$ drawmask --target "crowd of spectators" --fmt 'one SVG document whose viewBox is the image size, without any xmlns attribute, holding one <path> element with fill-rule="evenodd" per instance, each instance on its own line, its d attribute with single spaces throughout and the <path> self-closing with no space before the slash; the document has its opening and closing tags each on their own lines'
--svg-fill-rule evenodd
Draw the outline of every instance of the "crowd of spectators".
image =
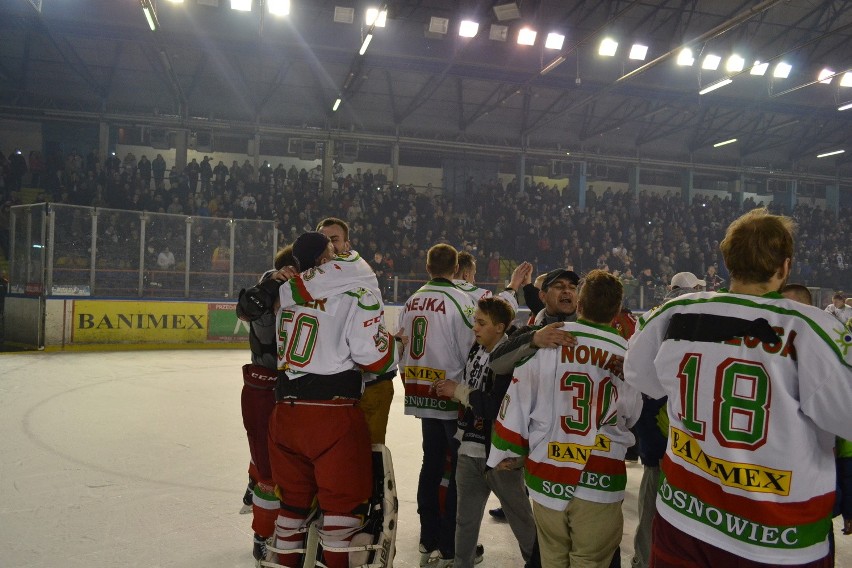
<svg viewBox="0 0 852 568">
<path fill-rule="evenodd" d="M 636 298 L 640 287 L 660 294 L 674 273 L 686 271 L 705 277 L 711 290 L 724 286 L 728 277 L 718 249 L 725 228 L 741 211 L 731 198 L 695 196 L 692 204 L 684 203 L 677 190 L 667 194 L 589 191 L 584 211 L 579 211 L 577 193 L 526 180 L 524 192 L 513 182 L 468 183 L 465 195 L 449 196 L 428 188 L 389 184 L 383 170 L 347 172 L 336 163 L 334 188 L 329 192 L 320 192 L 321 168 L 272 167 L 266 160 L 257 170 L 248 159 L 228 165 L 205 156 L 199 163 L 195 158 L 182 170 L 168 166 L 162 156 L 109 155 L 102 161 L 94 150 L 85 157 L 73 150 L 61 159 L 44 160 L 38 152 L 0 156 L 0 181 L 7 206 L 30 172 L 29 186 L 42 187 L 45 199 L 60 203 L 226 219 L 277 220 L 282 242 L 289 242 L 327 216 L 338 216 L 350 222 L 352 244 L 373 266 L 389 288 L 391 275 L 417 283 L 423 280 L 426 249 L 437 242 L 445 242 L 472 253 L 479 261 L 478 281 L 502 284 L 517 262 L 530 261 L 538 274 L 562 265 L 581 273 L 603 267 L 622 277 L 628 298 Z M 852 252 L 843 227 L 848 210 L 835 217 L 822 209 L 800 202 L 791 213 L 799 225 L 793 280 L 813 286 L 845 288 L 852 274 Z M 201 230 L 192 236 L 216 270 L 227 264 L 230 254 L 221 229 Z M 163 234 L 150 263 L 168 268 L 180 265 L 168 256 L 182 250 L 184 237 L 178 232 Z M 257 254 L 265 235 L 259 230 L 247 248 L 244 241 L 235 243 L 247 254 Z M 760 205 L 747 198 L 744 209 Z M 160 256 L 167 245 L 171 249 L 160 264 Z M 235 259 L 245 255 L 238 249 Z"/>
</svg>

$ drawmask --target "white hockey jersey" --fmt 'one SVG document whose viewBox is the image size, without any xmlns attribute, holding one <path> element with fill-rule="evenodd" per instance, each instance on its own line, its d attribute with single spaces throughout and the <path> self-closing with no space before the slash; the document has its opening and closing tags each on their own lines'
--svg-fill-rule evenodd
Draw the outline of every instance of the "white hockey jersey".
<svg viewBox="0 0 852 568">
<path fill-rule="evenodd" d="M 337 255 L 331 260 L 317 267 L 304 271 L 284 284 L 279 289 L 279 299 L 281 308 L 288 309 L 298 305 L 303 305 L 349 291 L 357 293 L 363 289 L 370 291 L 373 299 L 381 303 L 381 297 L 376 276 L 369 264 L 355 251 L 349 251 Z M 364 377 L 366 383 L 376 379 L 376 374 L 367 372 Z M 380 324 L 384 327 L 384 309 L 382 304 L 380 311 Z M 396 365 L 391 365 L 385 372 L 394 370 Z M 279 356 L 279 367 L 284 363 Z"/>
<path fill-rule="evenodd" d="M 826 312 L 771 294 L 763 297 L 705 292 L 681 296 L 642 316 L 638 333 L 631 340 L 625 366 L 625 381 L 654 399 L 668 396 L 669 435 L 656 511 L 675 527 L 697 538 L 749 560 L 775 565 L 808 563 L 826 556 L 835 492 L 835 467 L 832 449 L 836 435 L 849 439 L 852 431 L 852 334 Z M 745 334 L 726 341 L 707 339 L 707 333 L 735 317 L 748 322 L 766 321 L 781 341 L 762 340 Z M 682 323 L 702 321 L 685 331 Z"/>
<path fill-rule="evenodd" d="M 599 435 L 610 442 L 608 448 L 595 448 L 590 456 L 574 494 L 574 497 L 597 503 L 613 503 L 623 501 L 627 482 L 626 468 L 624 460 L 628 448 L 634 444 L 636 438 L 630 430 L 639 418 L 642 408 L 642 398 L 639 392 L 625 383 L 622 378 L 612 375 L 610 379 L 616 387 L 616 420 L 600 425 Z"/>
<path fill-rule="evenodd" d="M 594 450 L 600 450 L 598 455 L 608 457 L 613 455 L 613 441 L 605 435 L 604 425 L 618 426 L 617 384 L 611 379 L 620 367 L 619 357 L 623 357 L 627 343 L 614 328 L 580 321 L 563 323 L 562 329 L 571 333 L 579 340 L 576 346 L 557 349 L 540 349 L 532 357 L 516 367 L 493 433 L 488 465 L 495 468 L 505 458 L 525 457 L 525 479 L 532 499 L 545 507 L 563 511 L 573 496 Z M 592 488 L 603 489 L 597 479 Z"/>
<path fill-rule="evenodd" d="M 461 382 L 469 350 L 474 340 L 472 328 L 475 304 L 470 296 L 455 287 L 450 280 L 434 278 L 418 290 L 407 300 L 400 318 L 400 327 L 409 339 L 400 361 L 405 387 L 405 413 L 422 418 L 435 418 L 455 421 L 458 417 L 459 403 L 451 399 L 438 397 L 433 389 L 434 381 L 445 379 Z"/>
<path fill-rule="evenodd" d="M 479 287 L 464 280 L 457 279 L 452 281 L 455 286 L 460 290 L 468 294 L 473 299 L 475 304 L 480 300 L 485 298 L 492 297 L 493 293 L 489 290 Z M 512 308 L 516 314 L 519 308 L 516 294 L 505 289 L 496 296 L 506 301 Z"/>
<path fill-rule="evenodd" d="M 285 371 L 288 377 L 292 379 L 307 373 L 322 375 L 330 375 L 357 368 L 373 373 L 384 373 L 395 363 L 396 351 L 394 344 L 395 340 L 385 328 L 382 318 L 382 304 L 369 290 L 359 289 L 316 300 L 278 311 L 278 368 Z"/>
<path fill-rule="evenodd" d="M 363 288 L 371 291 L 375 297 L 381 299 L 377 278 L 371 267 L 356 251 L 352 250 L 337 255 L 331 260 L 317 267 L 309 269 L 290 279 L 278 289 L 281 308 L 288 308 L 294 305 L 301 304 L 320 298 L 324 298 L 358 288 Z"/>
</svg>

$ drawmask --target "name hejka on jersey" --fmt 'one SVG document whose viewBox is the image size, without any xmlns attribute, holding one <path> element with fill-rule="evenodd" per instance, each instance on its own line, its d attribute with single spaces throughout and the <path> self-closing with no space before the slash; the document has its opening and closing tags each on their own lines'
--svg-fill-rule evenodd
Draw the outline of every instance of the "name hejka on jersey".
<svg viewBox="0 0 852 568">
<path fill-rule="evenodd" d="M 443 314 L 446 314 L 446 308 L 444 299 L 432 298 L 426 298 L 412 297 L 405 305 L 406 311 L 430 311 Z"/>
</svg>

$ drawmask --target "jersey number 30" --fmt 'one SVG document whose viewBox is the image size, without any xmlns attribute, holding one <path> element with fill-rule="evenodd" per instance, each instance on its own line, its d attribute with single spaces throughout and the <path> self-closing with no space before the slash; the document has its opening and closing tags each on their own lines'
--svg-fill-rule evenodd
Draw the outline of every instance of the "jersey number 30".
<svg viewBox="0 0 852 568">
<path fill-rule="evenodd" d="M 713 397 L 712 430 L 719 444 L 725 447 L 755 450 L 765 444 L 768 430 L 768 422 L 770 413 L 771 385 L 769 374 L 761 363 L 728 357 L 716 367 Z M 681 397 L 678 415 L 685 427 L 699 440 L 704 440 L 706 433 L 706 420 L 701 420 L 697 413 L 699 395 L 698 384 L 702 360 L 701 354 L 687 352 L 680 363 L 678 375 Z"/>
</svg>

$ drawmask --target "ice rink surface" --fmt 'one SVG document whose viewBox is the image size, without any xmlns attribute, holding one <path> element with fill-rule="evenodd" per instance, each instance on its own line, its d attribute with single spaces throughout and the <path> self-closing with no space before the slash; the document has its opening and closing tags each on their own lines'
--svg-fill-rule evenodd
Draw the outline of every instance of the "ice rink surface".
<svg viewBox="0 0 852 568">
<path fill-rule="evenodd" d="M 241 368 L 248 351 L 202 350 L 87 353 L 26 353 L 0 356 L 0 567 L 125 568 L 146 567 L 224 568 L 252 566 L 250 516 L 238 514 L 247 479 L 248 450 L 240 414 Z M 399 494 L 400 514 L 395 567 L 418 567 L 418 525 L 415 494 L 420 462 L 420 430 L 418 420 L 403 415 L 402 388 L 398 382 L 388 430 L 388 446 L 392 451 Z M 520 568 L 523 564 L 508 525 L 485 516 L 480 540 L 487 550 L 482 568 Z M 628 463 L 628 495 L 624 505 L 625 535 L 622 545 L 623 566 L 629 566 L 636 515 L 636 494 L 642 466 Z M 840 536 L 837 567 L 852 567 L 852 537 Z M 841 525 L 835 518 L 835 533 Z"/>
</svg>

